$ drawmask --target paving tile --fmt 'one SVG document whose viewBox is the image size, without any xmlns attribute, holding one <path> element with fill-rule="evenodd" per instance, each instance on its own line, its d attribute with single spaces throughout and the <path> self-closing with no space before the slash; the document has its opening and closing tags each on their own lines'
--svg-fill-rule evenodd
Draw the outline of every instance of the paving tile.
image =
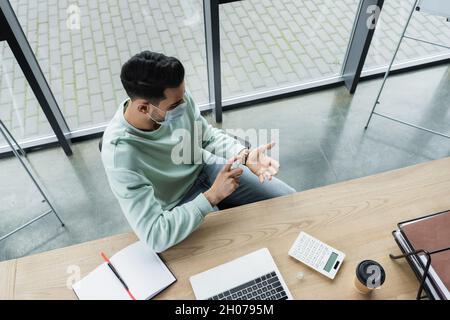
<svg viewBox="0 0 450 320">
<path fill-rule="evenodd" d="M 80 4 L 81 16 L 81 28 L 77 30 L 67 30 L 67 2 L 52 0 L 33 1 L 10 0 L 55 95 L 62 105 L 65 99 L 74 99 L 78 106 L 89 106 L 75 116 L 71 114 L 69 124 L 72 129 L 88 125 L 87 119 L 99 119 L 100 113 L 91 107 L 97 94 L 116 99 L 113 109 L 125 97 L 117 81 L 122 63 L 135 53 L 144 49 L 154 50 L 179 57 L 186 66 L 187 78 L 198 103 L 206 102 L 208 94 L 206 70 L 202 0 L 159 0 L 143 3 L 137 0 L 112 3 L 106 0 L 91 1 Z M 296 83 L 338 74 L 344 57 L 358 2 L 354 0 L 309 0 L 301 1 L 291 0 L 269 1 L 248 0 L 221 6 L 221 22 L 222 52 L 224 72 L 223 94 L 225 98 L 267 88 L 279 87 L 291 81 Z M 401 2 L 389 0 L 385 4 L 366 64 L 367 68 L 386 64 L 391 57 L 406 18 L 410 5 L 408 1 Z M 3 75 L 0 79 L 2 109 L 9 90 L 5 77 L 9 77 L 17 104 L 22 105 L 28 102 L 27 85 L 9 49 L 2 43 L 0 49 Z M 409 32 L 422 38 L 450 44 L 450 29 L 444 19 L 418 13 L 413 19 Z M 443 53 L 443 49 L 407 41 L 398 55 L 402 61 Z M 28 137 L 40 127 L 38 123 L 15 133 L 20 140 L 22 134 Z M 104 110 L 106 123 L 114 110 Z M 76 85 L 69 90 L 63 90 L 65 84 Z M 96 112 L 95 118 L 86 116 L 86 112 Z M 22 114 L 21 118 L 34 117 L 29 114 Z M 113 85 L 105 86 L 112 79 Z M 25 123 L 31 123 L 35 117 Z"/>
</svg>

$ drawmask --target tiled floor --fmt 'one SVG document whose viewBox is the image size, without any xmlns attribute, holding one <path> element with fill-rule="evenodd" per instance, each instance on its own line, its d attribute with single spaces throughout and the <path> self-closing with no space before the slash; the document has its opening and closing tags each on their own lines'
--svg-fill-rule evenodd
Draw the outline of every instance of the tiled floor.
<svg viewBox="0 0 450 320">
<path fill-rule="evenodd" d="M 77 1 L 78 8 L 69 0 L 10 0 L 71 129 L 75 130 L 105 123 L 109 120 L 124 96 L 118 76 L 122 63 L 139 51 L 148 49 L 179 57 L 186 66 L 188 85 L 199 103 L 207 101 L 207 81 L 202 0 L 183 0 Z M 225 98 L 309 81 L 339 74 L 359 0 L 246 0 L 221 6 L 221 22 L 223 93 Z M 35 138 L 52 132 L 48 124 L 8 47 L 3 42 L 0 46 L 0 117 L 19 139 Z M 366 64 L 367 68 L 385 65 L 390 59 L 411 5 L 411 0 L 386 0 L 378 29 Z M 417 13 L 408 34 L 450 45 L 450 27 L 442 19 Z M 436 54 L 444 50 L 435 47 L 406 40 L 399 54 L 399 62 Z"/>
<path fill-rule="evenodd" d="M 280 136 L 280 158 L 282 166 L 280 177 L 299 191 L 305 190 L 450 156 L 450 140 L 426 133 L 376 117 L 367 133 L 363 130 L 380 83 L 379 79 L 361 83 L 356 94 L 352 96 L 342 87 L 231 111 L 225 113 L 223 128 L 260 129 L 278 129 Z M 74 156 L 68 159 L 60 148 L 37 151 L 29 155 L 32 164 L 42 180 L 62 217 L 67 225 L 67 229 L 60 228 L 55 218 L 50 216 L 36 223 L 0 244 L 0 261 L 129 231 L 129 227 L 109 189 L 100 159 L 97 140 L 74 144 Z M 449 90 L 450 72 L 449 66 L 443 66 L 392 77 L 387 86 L 379 110 L 436 130 L 450 134 Z M 14 159 L 2 159 L 0 163 L 0 235 L 4 234 L 45 209 L 37 193 Z"/>
</svg>

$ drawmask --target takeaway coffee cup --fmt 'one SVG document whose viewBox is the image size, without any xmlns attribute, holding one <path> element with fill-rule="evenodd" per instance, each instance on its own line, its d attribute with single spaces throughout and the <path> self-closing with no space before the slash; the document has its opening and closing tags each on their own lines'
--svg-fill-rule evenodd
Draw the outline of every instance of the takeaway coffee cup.
<svg viewBox="0 0 450 320">
<path fill-rule="evenodd" d="M 359 263 L 356 269 L 356 273 L 354 281 L 355 288 L 362 294 L 371 294 L 375 290 L 381 288 L 385 281 L 386 277 L 385 271 L 382 266 L 378 263 L 374 261 L 370 260 L 366 260 L 360 263 Z"/>
</svg>

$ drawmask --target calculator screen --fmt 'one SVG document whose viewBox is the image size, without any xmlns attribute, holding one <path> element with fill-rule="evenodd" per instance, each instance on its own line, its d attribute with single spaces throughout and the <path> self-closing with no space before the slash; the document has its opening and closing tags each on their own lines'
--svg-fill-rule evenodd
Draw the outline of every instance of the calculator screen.
<svg viewBox="0 0 450 320">
<path fill-rule="evenodd" d="M 330 272 L 332 269 L 339 255 L 333 252 L 330 256 L 330 257 L 324 268 L 324 269 L 326 272 Z"/>
</svg>

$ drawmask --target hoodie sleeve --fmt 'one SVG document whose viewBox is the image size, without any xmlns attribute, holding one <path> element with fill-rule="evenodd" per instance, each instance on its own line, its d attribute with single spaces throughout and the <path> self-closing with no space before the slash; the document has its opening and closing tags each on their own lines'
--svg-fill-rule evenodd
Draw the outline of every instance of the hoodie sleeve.
<svg viewBox="0 0 450 320">
<path fill-rule="evenodd" d="M 144 242 L 153 250 L 158 253 L 162 252 L 186 239 L 189 235 L 199 227 L 209 213 L 213 212 L 213 208 L 202 193 L 194 200 L 181 206 L 177 207 L 170 211 L 165 211 L 155 197 L 153 187 L 150 181 L 144 177 L 132 171 L 121 169 L 111 169 L 107 171 L 108 179 L 112 190 L 118 200 L 123 211 L 128 221 L 140 240 Z"/>
</svg>

